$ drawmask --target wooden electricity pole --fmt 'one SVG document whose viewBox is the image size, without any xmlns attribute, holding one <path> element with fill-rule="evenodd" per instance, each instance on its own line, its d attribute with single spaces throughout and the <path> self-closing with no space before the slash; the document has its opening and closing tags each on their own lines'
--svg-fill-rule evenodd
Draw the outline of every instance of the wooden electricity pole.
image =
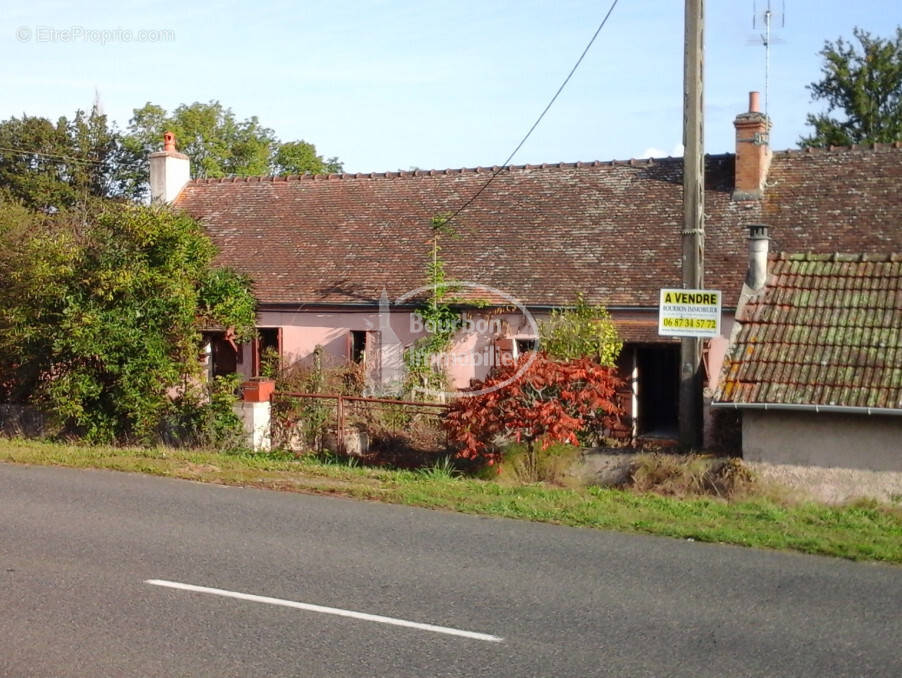
<svg viewBox="0 0 902 678">
<path fill-rule="evenodd" d="M 685 0 L 684 89 L 684 165 L 683 196 L 684 218 L 682 233 L 682 280 L 684 289 L 704 289 L 704 160 L 703 137 L 703 52 L 704 0 Z M 702 444 L 702 374 L 701 370 L 702 340 L 696 337 L 683 337 L 681 342 L 679 402 L 679 437 L 681 447 L 686 450 L 700 448 Z"/>
</svg>

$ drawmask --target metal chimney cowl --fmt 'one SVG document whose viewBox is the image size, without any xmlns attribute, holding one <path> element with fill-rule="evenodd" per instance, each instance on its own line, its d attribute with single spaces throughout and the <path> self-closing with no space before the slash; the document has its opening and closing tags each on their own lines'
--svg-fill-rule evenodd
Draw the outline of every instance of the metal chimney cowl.
<svg viewBox="0 0 902 678">
<path fill-rule="evenodd" d="M 767 276 L 767 266 L 769 247 L 768 229 L 766 225 L 758 224 L 750 224 L 749 229 L 748 256 L 748 267 L 746 279 L 746 284 L 752 291 L 758 291 L 766 284 Z"/>
</svg>

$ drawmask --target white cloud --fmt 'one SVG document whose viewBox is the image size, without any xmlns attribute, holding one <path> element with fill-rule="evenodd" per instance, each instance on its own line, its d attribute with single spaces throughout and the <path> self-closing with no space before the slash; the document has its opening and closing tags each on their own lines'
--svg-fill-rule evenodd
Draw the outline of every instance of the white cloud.
<svg viewBox="0 0 902 678">
<path fill-rule="evenodd" d="M 678 143 L 673 146 L 669 152 L 655 147 L 648 147 L 637 157 L 640 159 L 670 157 L 682 157 L 684 150 L 683 143 Z"/>
</svg>

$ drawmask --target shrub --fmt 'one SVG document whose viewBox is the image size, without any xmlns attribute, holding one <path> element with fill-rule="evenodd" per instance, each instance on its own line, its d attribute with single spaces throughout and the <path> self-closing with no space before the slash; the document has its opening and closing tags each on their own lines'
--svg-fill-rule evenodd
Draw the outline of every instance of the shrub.
<svg viewBox="0 0 902 678">
<path fill-rule="evenodd" d="M 105 202 L 85 208 L 85 213 L 34 214 L 0 203 L 0 385 L 6 398 L 52 413 L 68 431 L 92 442 L 126 441 L 150 443 L 170 405 L 168 393 L 198 371 L 199 323 L 232 328 L 238 339 L 248 338 L 254 326 L 254 303 L 247 279 L 230 271 L 212 269 L 215 250 L 199 224 L 188 216 L 169 209 Z"/>
<path fill-rule="evenodd" d="M 601 305 L 590 305 L 580 293 L 573 308 L 555 310 L 548 321 L 541 323 L 539 330 L 540 346 L 552 358 L 563 361 L 589 357 L 603 366 L 614 366 L 622 348 L 622 342 L 607 310 Z"/>
<path fill-rule="evenodd" d="M 445 420 L 450 442 L 459 446 L 459 456 L 492 464 L 499 459 L 499 448 L 510 442 L 538 443 L 545 448 L 555 442 L 579 444 L 577 434 L 589 431 L 601 432 L 613 425 L 622 412 L 615 401 L 615 392 L 621 381 L 610 367 L 604 367 L 588 358 L 556 362 L 541 352 L 522 356 L 515 364 L 498 367 L 485 381 L 476 383 L 469 390 L 481 394 L 461 397 L 452 403 Z"/>
<path fill-rule="evenodd" d="M 234 410 L 241 378 L 236 374 L 216 377 L 202 386 L 187 385 L 180 395 L 173 400 L 171 408 L 162 425 L 161 436 L 168 445 L 218 448 L 229 452 L 246 447 L 242 423 Z"/>
</svg>

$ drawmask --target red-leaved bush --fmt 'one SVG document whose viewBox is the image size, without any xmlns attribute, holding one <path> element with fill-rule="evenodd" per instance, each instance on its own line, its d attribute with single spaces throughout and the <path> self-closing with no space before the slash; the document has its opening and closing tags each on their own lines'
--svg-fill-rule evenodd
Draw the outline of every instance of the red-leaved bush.
<svg viewBox="0 0 902 678">
<path fill-rule="evenodd" d="M 493 463 L 500 457 L 496 443 L 507 441 L 526 442 L 541 440 L 544 448 L 556 441 L 578 445 L 577 433 L 610 429 L 622 412 L 616 403 L 616 390 L 622 383 L 611 368 L 602 366 L 588 357 L 558 362 L 541 353 L 524 355 L 516 363 L 496 368 L 486 380 L 474 384 L 468 391 L 488 391 L 479 395 L 467 395 L 466 391 L 452 403 L 445 420 L 449 441 L 460 446 L 459 457 Z M 532 358 L 531 363 L 519 377 L 504 386 L 500 385 L 515 376 L 522 366 Z"/>
</svg>

